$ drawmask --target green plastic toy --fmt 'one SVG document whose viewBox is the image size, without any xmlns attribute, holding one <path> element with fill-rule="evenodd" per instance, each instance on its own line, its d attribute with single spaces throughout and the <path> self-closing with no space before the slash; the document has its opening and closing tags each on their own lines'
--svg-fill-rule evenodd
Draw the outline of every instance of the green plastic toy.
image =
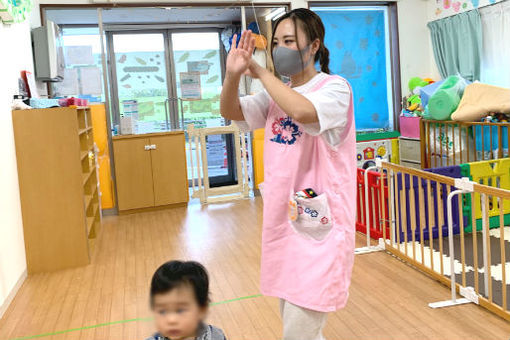
<svg viewBox="0 0 510 340">
<path fill-rule="evenodd" d="M 408 83 L 409 90 L 412 92 L 418 87 L 423 87 L 429 85 L 429 82 L 428 82 L 423 79 L 419 77 L 414 77 L 410 79 Z"/>
</svg>

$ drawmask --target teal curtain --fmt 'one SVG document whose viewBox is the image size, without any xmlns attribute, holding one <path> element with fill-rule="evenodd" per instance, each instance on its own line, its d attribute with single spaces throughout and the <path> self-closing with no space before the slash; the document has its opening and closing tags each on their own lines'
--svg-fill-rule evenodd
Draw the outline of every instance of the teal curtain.
<svg viewBox="0 0 510 340">
<path fill-rule="evenodd" d="M 480 16 L 478 10 L 474 10 L 455 15 L 447 18 L 431 22 L 428 24 L 431 34 L 434 56 L 442 78 L 446 78 L 452 75 L 459 75 L 471 81 L 480 80 L 480 73 L 482 49 L 482 28 Z"/>
</svg>

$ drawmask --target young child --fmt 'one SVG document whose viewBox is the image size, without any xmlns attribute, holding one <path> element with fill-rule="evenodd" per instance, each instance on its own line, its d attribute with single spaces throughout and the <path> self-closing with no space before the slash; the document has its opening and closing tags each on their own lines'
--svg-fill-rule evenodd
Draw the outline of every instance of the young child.
<svg viewBox="0 0 510 340">
<path fill-rule="evenodd" d="M 204 321 L 208 311 L 209 301 L 209 279 L 206 269 L 200 264 L 196 262 L 169 261 L 158 268 L 152 278 L 150 294 L 150 302 L 158 332 L 146 340 L 226 340 L 225 336 L 221 330 L 210 325 L 206 325 Z"/>
<path fill-rule="evenodd" d="M 325 28 L 318 14 L 304 8 L 297 8 L 283 15 L 273 25 L 271 57 L 277 72 L 290 78 L 290 83 L 285 84 L 271 72 L 257 64 L 252 57 L 255 42 L 249 30 L 243 33 L 237 46 L 233 44 L 226 63 L 226 74 L 220 99 L 221 113 L 227 119 L 238 121 L 240 126 L 251 130 L 265 128 L 264 152 L 264 194 L 261 272 L 261 290 L 263 294 L 280 298 L 284 340 L 324 340 L 322 330 L 326 322 L 327 313 L 343 308 L 347 302 L 354 257 L 356 194 L 356 138 L 351 87 L 345 79 L 329 73 L 329 53 L 324 43 Z M 238 98 L 239 81 L 244 73 L 261 81 L 265 90 L 254 95 Z M 294 195 L 308 188 L 313 188 L 314 197 L 301 198 Z M 315 67 L 320 64 L 320 73 Z"/>
</svg>

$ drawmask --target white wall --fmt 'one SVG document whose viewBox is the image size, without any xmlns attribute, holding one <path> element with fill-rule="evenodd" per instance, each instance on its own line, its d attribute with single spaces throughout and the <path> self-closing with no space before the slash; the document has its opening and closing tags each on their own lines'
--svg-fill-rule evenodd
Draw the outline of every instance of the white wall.
<svg viewBox="0 0 510 340">
<path fill-rule="evenodd" d="M 429 1 L 419 0 L 400 0 L 398 4 L 399 38 L 402 91 L 403 96 L 409 92 L 408 86 L 408 82 L 410 78 L 417 76 L 424 78 L 431 78 L 438 81 L 440 77 L 434 61 L 429 29 L 427 27 L 429 8 Z"/>
<path fill-rule="evenodd" d="M 30 37 L 30 31 L 28 23 L 7 26 L 0 23 L 0 40 L 5 48 L 0 55 L 0 157 L 2 166 L 0 178 L 0 316 L 1 316 L 26 274 L 26 264 L 18 181 L 17 168 L 11 114 L 11 104 L 13 95 L 17 93 L 20 70 L 33 70 Z"/>
<path fill-rule="evenodd" d="M 484 7 L 504 0 L 442 0 L 438 1 L 432 1 L 429 6 L 428 16 L 428 20 L 431 21 L 447 17 L 478 8 Z"/>
</svg>

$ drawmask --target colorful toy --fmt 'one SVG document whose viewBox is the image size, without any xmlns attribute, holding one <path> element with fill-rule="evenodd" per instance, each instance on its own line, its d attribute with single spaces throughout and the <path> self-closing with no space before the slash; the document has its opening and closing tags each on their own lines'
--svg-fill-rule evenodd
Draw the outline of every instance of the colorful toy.
<svg viewBox="0 0 510 340">
<path fill-rule="evenodd" d="M 424 87 L 425 86 L 429 85 L 429 82 L 428 82 L 423 79 L 419 77 L 414 77 L 410 79 L 408 83 L 409 90 L 413 93 L 414 93 L 415 89 Z"/>
<path fill-rule="evenodd" d="M 442 81 L 434 82 L 420 89 L 420 96 L 422 103 L 423 107 L 426 107 L 430 98 L 439 87 L 443 84 L 444 80 L 440 80 Z"/>
<path fill-rule="evenodd" d="M 410 111 L 423 111 L 423 109 L 421 107 L 421 100 L 420 96 L 415 94 L 407 98 L 407 110 Z"/>
<path fill-rule="evenodd" d="M 304 198 L 312 198 L 317 197 L 317 195 L 313 189 L 307 188 L 309 189 L 306 189 L 296 192 L 295 197 Z"/>
<path fill-rule="evenodd" d="M 434 93 L 430 98 L 427 106 L 425 109 L 424 117 L 427 119 L 436 120 L 450 120 L 450 117 L 457 108 L 463 95 L 464 90 L 468 83 L 465 79 L 460 76 L 449 76 L 444 82 Z"/>
<path fill-rule="evenodd" d="M 363 169 L 370 167 L 375 165 L 375 159 L 378 158 L 382 159 L 386 161 L 391 161 L 392 146 L 392 142 L 388 139 L 389 140 L 377 140 L 365 142 L 359 142 L 356 144 L 357 152 L 357 167 Z"/>
</svg>

